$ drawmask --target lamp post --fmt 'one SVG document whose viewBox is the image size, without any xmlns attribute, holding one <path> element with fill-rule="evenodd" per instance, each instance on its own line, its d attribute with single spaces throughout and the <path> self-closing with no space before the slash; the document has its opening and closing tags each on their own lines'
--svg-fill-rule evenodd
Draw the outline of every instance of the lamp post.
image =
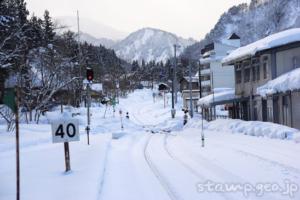
<svg viewBox="0 0 300 200">
<path fill-rule="evenodd" d="M 177 62 L 177 58 L 176 54 L 177 52 L 177 48 L 181 48 L 179 47 L 181 46 L 174 44 L 174 64 L 173 73 L 172 90 L 172 108 L 171 112 L 172 118 L 175 118 L 176 111 L 175 107 L 175 103 L 177 103 L 177 81 L 176 76 Z"/>
</svg>

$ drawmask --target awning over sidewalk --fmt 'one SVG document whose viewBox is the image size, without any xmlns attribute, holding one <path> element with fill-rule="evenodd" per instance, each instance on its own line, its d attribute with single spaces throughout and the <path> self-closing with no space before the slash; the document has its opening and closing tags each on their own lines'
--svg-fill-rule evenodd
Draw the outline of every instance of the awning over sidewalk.
<svg viewBox="0 0 300 200">
<path fill-rule="evenodd" d="M 231 102 L 235 99 L 237 99 L 237 98 L 235 94 L 235 90 L 231 88 L 217 88 L 219 89 L 215 89 L 215 93 L 213 94 L 211 94 L 202 98 L 198 101 L 198 105 L 202 107 L 209 107 L 213 105 L 218 105 L 226 104 L 226 102 Z M 221 104 L 216 104 L 216 103 L 220 103 Z M 221 103 L 222 101 L 222 104 Z"/>
</svg>

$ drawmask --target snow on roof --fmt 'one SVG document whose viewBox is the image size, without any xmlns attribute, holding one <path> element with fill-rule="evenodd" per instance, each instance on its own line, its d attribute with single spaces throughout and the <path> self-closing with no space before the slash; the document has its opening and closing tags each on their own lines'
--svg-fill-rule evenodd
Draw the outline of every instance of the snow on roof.
<svg viewBox="0 0 300 200">
<path fill-rule="evenodd" d="M 235 89 L 229 88 L 216 88 L 214 91 L 216 92 L 213 94 L 211 94 L 202 98 L 198 101 L 198 105 L 203 106 L 201 107 L 208 106 L 212 103 L 215 102 L 230 100 L 235 99 Z"/>
<path fill-rule="evenodd" d="M 103 87 L 101 83 L 96 83 L 98 84 L 91 84 L 91 88 L 94 92 L 95 91 L 99 92 L 103 90 Z"/>
<path fill-rule="evenodd" d="M 293 28 L 295 29 L 291 29 L 274 34 L 271 35 L 255 42 L 237 49 L 232 52 L 222 60 L 222 63 L 228 63 L 235 60 L 254 55 L 258 52 L 261 51 L 284 45 L 291 43 L 300 41 L 300 28 Z"/>
<path fill-rule="evenodd" d="M 192 82 L 197 82 L 198 84 L 199 80 L 199 76 L 195 76 L 193 77 L 192 78 Z M 188 76 L 184 76 L 186 77 L 182 77 L 188 82 L 190 82 L 190 77 Z"/>
<path fill-rule="evenodd" d="M 212 62 L 218 62 L 223 61 L 221 60 L 225 57 L 223 56 L 212 56 L 205 58 L 201 58 L 200 60 L 200 64 L 208 64 Z"/>
<path fill-rule="evenodd" d="M 297 68 L 278 77 L 268 82 L 264 85 L 258 88 L 257 89 L 257 93 L 262 96 L 265 96 L 277 93 L 291 91 L 295 90 L 300 89 L 300 68 Z"/>
</svg>

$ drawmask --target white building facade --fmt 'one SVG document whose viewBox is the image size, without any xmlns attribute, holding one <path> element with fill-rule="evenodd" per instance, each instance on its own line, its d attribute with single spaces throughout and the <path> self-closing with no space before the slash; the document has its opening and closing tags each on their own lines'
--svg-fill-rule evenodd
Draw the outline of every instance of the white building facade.
<svg viewBox="0 0 300 200">
<path fill-rule="evenodd" d="M 206 96 L 212 93 L 213 89 L 218 88 L 234 88 L 235 86 L 234 66 L 222 66 L 222 59 L 228 55 L 232 51 L 240 47 L 240 38 L 236 34 L 232 34 L 227 40 L 222 41 L 222 43 L 216 42 L 206 45 L 204 49 L 201 50 L 200 68 L 201 78 L 201 89 L 202 97 Z"/>
</svg>

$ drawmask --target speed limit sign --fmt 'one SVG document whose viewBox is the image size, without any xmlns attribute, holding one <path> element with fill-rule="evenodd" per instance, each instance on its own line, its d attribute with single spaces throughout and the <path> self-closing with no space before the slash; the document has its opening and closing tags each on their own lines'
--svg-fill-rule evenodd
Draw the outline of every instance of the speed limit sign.
<svg viewBox="0 0 300 200">
<path fill-rule="evenodd" d="M 62 143 L 67 142 L 78 141 L 80 140 L 78 120 L 72 119 L 68 119 L 70 120 L 60 121 L 55 121 L 51 124 L 52 128 L 52 139 L 53 143 Z"/>
</svg>

